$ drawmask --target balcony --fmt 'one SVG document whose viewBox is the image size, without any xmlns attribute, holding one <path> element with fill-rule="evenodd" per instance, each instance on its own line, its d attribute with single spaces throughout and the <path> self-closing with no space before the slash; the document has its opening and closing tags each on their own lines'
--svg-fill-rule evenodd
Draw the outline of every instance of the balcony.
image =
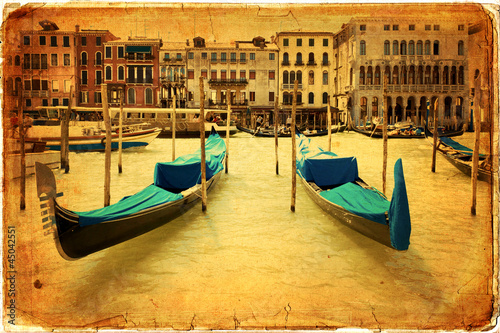
<svg viewBox="0 0 500 333">
<path fill-rule="evenodd" d="M 290 64 L 290 62 L 288 61 L 282 61 L 281 65 L 284 66 L 289 66 Z"/>
<path fill-rule="evenodd" d="M 125 58 L 126 60 L 133 61 L 150 61 L 155 59 L 154 55 L 150 54 L 138 53 L 126 53 Z"/>
<path fill-rule="evenodd" d="M 282 89 L 284 90 L 288 90 L 292 89 L 293 91 L 294 87 L 294 84 L 282 84 Z M 302 83 L 299 83 L 298 85 L 298 89 L 302 89 L 303 87 L 302 88 Z"/>
<path fill-rule="evenodd" d="M 27 90 L 23 91 L 23 96 L 26 97 L 31 97 L 29 98 L 36 97 L 48 97 L 48 90 L 38 90 L 26 91 Z"/>
<path fill-rule="evenodd" d="M 322 66 L 328 66 L 332 63 L 328 61 L 322 61 L 321 65 L 322 63 Z"/>
<path fill-rule="evenodd" d="M 184 84 L 186 79 L 186 76 L 182 75 L 167 75 L 165 76 L 161 76 L 160 79 L 162 83 L 177 83 Z"/>
<path fill-rule="evenodd" d="M 226 106 L 227 104 L 227 100 L 215 100 L 209 99 L 208 102 L 208 106 Z M 248 99 L 243 99 L 245 100 L 236 101 L 232 101 L 231 104 L 233 106 L 247 106 L 248 104 Z"/>
<path fill-rule="evenodd" d="M 101 60 L 94 60 L 94 66 L 101 66 L 103 65 L 103 61 Z"/>
<path fill-rule="evenodd" d="M 151 78 L 127 78 L 126 81 L 129 84 L 153 84 L 153 79 Z"/>
<path fill-rule="evenodd" d="M 316 66 L 317 64 L 313 59 L 312 61 L 308 61 L 307 64 L 307 66 Z"/>
<path fill-rule="evenodd" d="M 301 66 L 305 64 L 301 61 L 296 61 L 295 64 L 295 66 Z"/>
<path fill-rule="evenodd" d="M 209 84 L 218 85 L 246 85 L 248 82 L 246 78 L 242 78 L 238 79 L 211 79 L 209 80 Z"/>
</svg>

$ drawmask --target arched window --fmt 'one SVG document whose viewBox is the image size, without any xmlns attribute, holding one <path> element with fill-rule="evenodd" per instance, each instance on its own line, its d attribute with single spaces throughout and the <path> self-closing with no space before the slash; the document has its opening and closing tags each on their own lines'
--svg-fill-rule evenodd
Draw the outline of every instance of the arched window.
<svg viewBox="0 0 500 333">
<path fill-rule="evenodd" d="M 325 91 L 322 95 L 322 102 L 323 104 L 327 104 L 328 102 L 328 93 L 326 92 Z"/>
<path fill-rule="evenodd" d="M 289 56 L 287 52 L 286 51 L 283 55 L 283 65 L 288 65 L 289 63 Z"/>
<path fill-rule="evenodd" d="M 129 88 L 127 92 L 128 100 L 128 104 L 135 104 L 136 100 L 135 95 L 135 89 L 133 88 Z"/>
<path fill-rule="evenodd" d="M 310 104 L 314 104 L 314 93 L 312 92 L 310 92 L 308 96 L 308 103 Z"/>
<path fill-rule="evenodd" d="M 293 85 L 296 79 L 296 76 L 294 71 L 291 71 L 290 74 L 290 84 L 292 84 Z"/>
<path fill-rule="evenodd" d="M 377 97 L 373 97 L 372 100 L 372 116 L 374 117 L 378 117 L 378 99 Z"/>
<path fill-rule="evenodd" d="M 463 98 L 462 97 L 458 97 L 456 100 L 456 110 L 455 114 L 457 118 L 462 118 L 463 100 Z"/>
<path fill-rule="evenodd" d="M 398 55 L 398 41 L 393 41 L 393 55 Z"/>
<path fill-rule="evenodd" d="M 20 56 L 18 55 L 15 56 L 14 64 L 15 66 L 19 66 L 21 65 Z"/>
<path fill-rule="evenodd" d="M 289 75 L 288 71 L 284 71 L 283 74 L 283 84 L 288 84 L 289 82 Z"/>
<path fill-rule="evenodd" d="M 297 71 L 297 78 L 298 84 L 302 84 L 302 73 L 301 71 Z"/>
<path fill-rule="evenodd" d="M 415 55 L 415 44 L 413 40 L 411 40 L 408 45 L 408 54 L 411 55 Z"/>
<path fill-rule="evenodd" d="M 308 64 L 310 65 L 314 65 L 315 62 L 314 57 L 314 53 L 310 52 L 312 53 L 309 53 L 309 57 Z"/>
<path fill-rule="evenodd" d="M 406 55 L 407 53 L 407 46 L 406 41 L 401 41 L 400 46 L 400 54 L 402 55 Z"/>
<path fill-rule="evenodd" d="M 361 115 L 360 115 L 363 120 L 366 115 L 367 117 L 367 98 L 365 97 L 361 97 L 360 103 L 361 111 Z"/>
<path fill-rule="evenodd" d="M 328 85 L 328 73 L 327 71 L 323 71 L 323 74 L 322 79 L 323 85 Z"/>
<path fill-rule="evenodd" d="M 296 65 L 302 65 L 302 55 L 300 52 L 296 54 Z"/>
<path fill-rule="evenodd" d="M 10 77 L 6 79 L 6 91 L 7 95 L 13 95 L 14 91 L 13 83 L 13 79 Z"/>
<path fill-rule="evenodd" d="M 328 65 L 329 60 L 328 59 L 328 53 L 324 52 L 326 53 L 323 53 L 322 64 L 324 65 Z"/>
<path fill-rule="evenodd" d="M 349 83 L 352 87 L 353 83 L 354 70 L 351 66 L 350 73 L 350 79 Z"/>
<path fill-rule="evenodd" d="M 398 66 L 394 66 L 393 71 L 393 75 L 392 84 L 399 84 L 399 70 Z"/>
<path fill-rule="evenodd" d="M 16 79 L 15 77 L 15 81 L 13 90 L 13 94 L 14 96 L 18 96 L 20 92 L 19 89 L 20 85 L 21 87 L 21 82 L 22 82 L 20 77 L 17 77 Z"/>
<path fill-rule="evenodd" d="M 390 66 L 387 66 L 385 67 L 384 76 L 387 77 L 387 84 L 391 84 L 391 71 Z"/>
<path fill-rule="evenodd" d="M 364 66 L 361 66 L 359 72 L 359 85 L 365 85 L 365 70 Z"/>
<path fill-rule="evenodd" d="M 374 83 L 375 85 L 379 85 L 381 84 L 380 77 L 380 67 L 378 66 L 376 66 L 375 72 Z"/>
<path fill-rule="evenodd" d="M 101 52 L 96 52 L 95 65 L 102 65 L 102 56 Z"/>
<path fill-rule="evenodd" d="M 414 83 L 415 85 L 415 66 L 413 65 L 410 66 L 409 75 L 409 79 L 408 83 L 413 85 Z"/>
<path fill-rule="evenodd" d="M 437 41 L 434 41 L 433 48 L 433 54 L 435 55 L 439 55 L 439 41 L 435 40 Z"/>
<path fill-rule="evenodd" d="M 462 66 L 459 67 L 458 78 L 458 84 L 460 85 L 464 85 L 464 67 Z"/>
<path fill-rule="evenodd" d="M 451 73 L 450 82 L 451 80 L 451 85 L 456 85 L 457 83 L 457 73 L 456 66 L 452 66 Z"/>
<path fill-rule="evenodd" d="M 301 103 L 302 105 L 302 95 L 299 91 L 299 93 L 297 93 L 297 101 L 296 103 L 300 105 Z"/>
<path fill-rule="evenodd" d="M 367 73 L 367 77 L 366 75 L 367 80 L 366 84 L 368 85 L 372 85 L 373 84 L 372 77 L 373 77 L 372 66 L 368 66 Z"/>
<path fill-rule="evenodd" d="M 426 66 L 425 71 L 425 84 L 430 84 L 431 82 L 431 68 L 430 66 Z"/>
<path fill-rule="evenodd" d="M 434 66 L 433 71 L 433 76 L 432 83 L 435 84 L 439 84 L 439 70 L 438 66 Z"/>
<path fill-rule="evenodd" d="M 152 105 L 153 103 L 153 90 L 151 88 L 147 88 L 145 91 L 145 100 L 147 105 Z"/>
<path fill-rule="evenodd" d="M 82 66 L 86 66 L 88 61 L 88 59 L 87 52 L 82 52 L 81 55 L 81 64 Z"/>
<path fill-rule="evenodd" d="M 423 43 L 420 39 L 417 43 L 417 55 L 422 55 L 423 53 Z"/>
<path fill-rule="evenodd" d="M 458 55 L 464 55 L 464 43 L 463 41 L 459 41 L 458 44 Z"/>
<path fill-rule="evenodd" d="M 424 77 L 423 75 L 424 71 L 423 66 L 419 65 L 417 71 L 417 84 L 424 84 Z"/>
<path fill-rule="evenodd" d="M 447 66 L 445 66 L 443 70 L 443 80 L 442 80 L 444 85 L 449 85 L 449 67 Z"/>
<path fill-rule="evenodd" d="M 360 40 L 360 55 L 366 55 L 366 43 L 363 39 L 361 42 Z"/>
<path fill-rule="evenodd" d="M 118 80 L 121 81 L 125 80 L 124 68 L 123 66 L 119 66 L 118 69 Z"/>
<path fill-rule="evenodd" d="M 309 74 L 308 79 L 309 77 L 308 84 L 310 85 L 314 85 L 314 71 L 311 70 L 310 72 L 309 70 Z"/>
<path fill-rule="evenodd" d="M 288 92 L 283 92 L 283 104 L 287 105 L 291 104 L 291 97 Z"/>
<path fill-rule="evenodd" d="M 110 66 L 106 66 L 105 73 L 105 79 L 108 81 L 112 80 L 112 67 Z"/>
<path fill-rule="evenodd" d="M 430 55 L 430 42 L 428 39 L 425 43 L 425 55 Z"/>
<path fill-rule="evenodd" d="M 386 40 L 384 43 L 384 55 L 390 55 L 390 41 Z"/>
</svg>

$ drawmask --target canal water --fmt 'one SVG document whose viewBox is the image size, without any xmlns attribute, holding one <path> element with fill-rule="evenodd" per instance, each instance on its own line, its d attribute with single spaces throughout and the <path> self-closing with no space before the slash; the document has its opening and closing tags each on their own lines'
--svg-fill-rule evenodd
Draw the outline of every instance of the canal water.
<svg viewBox="0 0 500 333">
<path fill-rule="evenodd" d="M 470 215 L 471 189 L 470 180 L 438 154 L 436 174 L 431 172 L 432 147 L 426 139 L 388 140 L 388 195 L 392 195 L 394 162 L 402 157 L 410 206 L 412 229 L 409 251 L 401 252 L 388 248 L 344 226 L 317 207 L 298 183 L 295 213 L 291 212 L 291 138 L 279 138 L 279 175 L 276 175 L 274 139 L 253 137 L 242 132 L 230 137 L 228 171 L 208 197 L 208 210 L 203 214 L 200 203 L 182 216 L 149 233 L 76 261 L 66 261 L 59 256 L 51 236 L 44 236 L 33 175 L 27 179 L 27 210 L 19 213 L 17 198 L 12 199 L 19 184 L 13 182 L 7 189 L 3 224 L 16 227 L 16 324 L 26 327 L 56 328 L 61 327 L 169 329 L 331 329 L 341 327 L 380 329 L 398 328 L 421 329 L 477 329 L 487 326 L 492 315 L 493 281 L 491 202 L 489 184 L 479 181 L 477 216 Z M 59 203 L 78 212 L 103 206 L 104 153 L 70 153 L 70 174 L 56 170 L 58 191 L 65 192 Z M 144 149 L 123 151 L 123 174 L 118 174 L 118 153 L 112 152 L 111 203 L 136 192 L 152 183 L 154 166 L 157 161 L 171 161 L 172 139 L 157 139 Z M 382 141 L 351 132 L 332 134 L 332 150 L 341 156 L 357 156 L 360 177 L 378 189 L 382 189 Z M 199 147 L 199 139 L 176 139 L 176 156 L 192 152 Z M 467 132 L 459 141 L 470 146 L 474 136 Z M 312 139 L 326 148 L 327 136 Z"/>
</svg>

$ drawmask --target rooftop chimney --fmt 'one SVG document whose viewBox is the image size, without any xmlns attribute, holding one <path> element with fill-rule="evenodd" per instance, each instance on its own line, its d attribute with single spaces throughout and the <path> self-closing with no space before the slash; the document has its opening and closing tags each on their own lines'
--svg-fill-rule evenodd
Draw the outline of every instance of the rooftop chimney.
<svg viewBox="0 0 500 333">
<path fill-rule="evenodd" d="M 75 25 L 75 31 L 78 33 L 80 30 L 80 26 L 79 25 Z"/>
</svg>

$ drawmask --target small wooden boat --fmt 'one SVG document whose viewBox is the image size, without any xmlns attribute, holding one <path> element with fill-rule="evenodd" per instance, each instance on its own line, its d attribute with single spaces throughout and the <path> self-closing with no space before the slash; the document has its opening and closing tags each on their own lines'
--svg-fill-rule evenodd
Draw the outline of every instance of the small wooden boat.
<svg viewBox="0 0 500 333">
<path fill-rule="evenodd" d="M 425 138 L 424 128 L 418 127 L 398 128 L 391 125 L 388 129 L 388 138 L 408 139 Z M 371 126 L 366 127 L 366 129 L 361 126 L 355 126 L 351 126 L 352 130 L 363 135 L 374 138 L 383 138 L 383 131 L 380 124 L 375 129 Z"/>
<path fill-rule="evenodd" d="M 155 167 L 155 175 L 153 184 L 133 195 L 122 199 L 117 203 L 100 209 L 83 212 L 76 212 L 60 206 L 57 201 L 56 183 L 54 175 L 49 168 L 40 163 L 36 164 L 37 193 L 42 202 L 41 207 L 47 209 L 42 214 L 45 229 L 49 229 L 46 233 L 54 232 L 57 249 L 62 257 L 66 259 L 77 259 L 120 243 L 150 231 L 172 220 L 185 212 L 199 201 L 201 197 L 201 148 L 194 153 L 182 156 L 171 162 L 157 163 Z M 206 161 L 207 191 L 215 186 L 222 174 L 226 149 L 224 142 L 215 131 L 206 139 Z"/>
<path fill-rule="evenodd" d="M 442 156 L 463 173 L 470 177 L 472 173 L 472 168 L 473 150 L 447 137 L 439 137 L 437 141 L 437 150 Z M 488 155 L 479 154 L 478 175 L 478 180 L 487 182 L 491 182 L 492 172 L 491 160 Z M 434 139 L 429 136 L 430 141 Z"/>
<path fill-rule="evenodd" d="M 274 127 L 264 128 L 251 129 L 244 127 L 240 125 L 237 125 L 237 128 L 241 131 L 245 132 L 258 137 L 274 137 Z M 310 131 L 304 129 L 303 134 L 308 137 L 320 136 L 324 136 L 328 134 L 327 128 L 322 130 L 312 130 Z M 333 125 L 331 130 L 331 134 L 345 131 L 346 125 Z M 278 133 L 278 137 L 291 137 L 291 132 L 287 129 L 281 129 Z"/>
<path fill-rule="evenodd" d="M 319 206 L 342 223 L 368 237 L 397 250 L 408 250 L 411 228 L 409 207 L 401 159 L 397 161 L 394 169 L 395 187 L 390 201 L 379 191 L 365 183 L 358 175 L 358 169 L 356 157 L 339 157 L 335 154 L 324 150 L 320 147 L 312 144 L 310 139 L 298 133 L 298 149 L 296 161 L 298 174 L 307 192 Z"/>
<path fill-rule="evenodd" d="M 77 152 L 100 151 L 104 151 L 106 136 L 103 126 L 96 127 L 92 126 L 82 126 L 75 122 L 71 122 L 75 124 L 69 127 L 69 150 Z M 124 127 L 122 137 L 122 149 L 146 146 L 154 140 L 160 134 L 161 130 L 157 128 L 147 129 L 143 129 L 141 124 L 137 124 Z M 46 142 L 49 150 L 61 150 L 61 130 L 60 126 L 34 126 L 28 129 L 26 136 L 26 142 Z M 112 137 L 112 150 L 117 150 L 119 143 L 118 127 L 114 127 Z"/>
</svg>

